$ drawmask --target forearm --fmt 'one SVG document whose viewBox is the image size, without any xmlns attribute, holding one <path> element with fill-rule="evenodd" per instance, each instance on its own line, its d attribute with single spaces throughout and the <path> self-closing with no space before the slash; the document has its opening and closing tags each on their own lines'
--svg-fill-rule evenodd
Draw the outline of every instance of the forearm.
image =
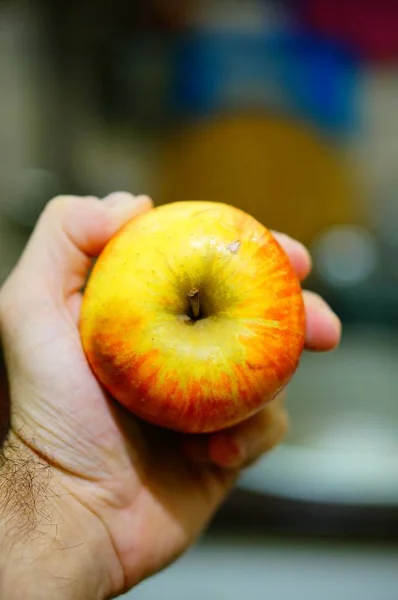
<svg viewBox="0 0 398 600">
<path fill-rule="evenodd" d="M 7 440 L 0 456 L 0 598 L 8 600 L 46 600 L 51 597 L 60 600 L 103 600 L 107 595 L 102 576 L 94 559 L 95 532 L 87 528 L 87 515 L 80 505 L 73 506 L 74 499 L 69 497 L 66 504 L 57 483 L 57 478 L 51 467 L 41 461 L 15 440 Z M 73 510 L 72 519 L 70 513 L 72 504 Z"/>
</svg>

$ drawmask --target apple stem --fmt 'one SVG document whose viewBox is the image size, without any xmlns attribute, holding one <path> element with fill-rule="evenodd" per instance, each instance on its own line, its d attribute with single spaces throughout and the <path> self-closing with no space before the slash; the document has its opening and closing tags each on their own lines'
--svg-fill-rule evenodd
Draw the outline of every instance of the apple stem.
<svg viewBox="0 0 398 600">
<path fill-rule="evenodd" d="M 191 311 L 192 315 L 195 320 L 199 319 L 200 313 L 200 309 L 199 290 L 196 288 L 192 288 L 188 294 L 188 295 L 190 302 Z"/>
</svg>

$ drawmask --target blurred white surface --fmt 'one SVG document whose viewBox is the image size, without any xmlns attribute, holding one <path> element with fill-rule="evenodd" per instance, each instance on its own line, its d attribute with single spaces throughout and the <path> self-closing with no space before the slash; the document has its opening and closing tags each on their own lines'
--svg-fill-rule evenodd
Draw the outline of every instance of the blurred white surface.
<svg viewBox="0 0 398 600">
<path fill-rule="evenodd" d="M 291 421 L 291 429 L 284 445 L 274 451 L 242 478 L 242 485 L 250 489 L 298 499 L 366 505 L 379 504 L 398 504 L 398 338 L 397 333 L 386 330 L 361 328 L 345 330 L 340 350 L 328 355 L 305 354 L 300 367 L 290 386 L 288 405 Z"/>
<path fill-rule="evenodd" d="M 291 600 L 349 600 L 353 599 L 370 600 L 396 600 L 398 596 L 398 548 L 379 547 L 375 545 L 356 545 L 331 542 L 300 543 L 296 541 L 282 541 L 265 540 L 261 543 L 229 538 L 225 540 L 206 540 L 174 566 L 143 584 L 122 598 L 126 600 L 205 600 L 240 600 L 244 598 Z"/>
</svg>

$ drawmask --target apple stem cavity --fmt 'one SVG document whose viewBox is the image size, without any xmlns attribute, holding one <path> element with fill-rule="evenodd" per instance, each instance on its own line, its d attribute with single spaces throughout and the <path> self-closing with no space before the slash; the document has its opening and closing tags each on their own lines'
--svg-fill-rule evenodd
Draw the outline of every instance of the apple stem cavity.
<svg viewBox="0 0 398 600">
<path fill-rule="evenodd" d="M 194 287 L 189 291 L 188 296 L 190 303 L 190 308 L 191 316 L 194 320 L 198 320 L 200 317 L 200 306 L 199 291 L 198 289 Z"/>
</svg>

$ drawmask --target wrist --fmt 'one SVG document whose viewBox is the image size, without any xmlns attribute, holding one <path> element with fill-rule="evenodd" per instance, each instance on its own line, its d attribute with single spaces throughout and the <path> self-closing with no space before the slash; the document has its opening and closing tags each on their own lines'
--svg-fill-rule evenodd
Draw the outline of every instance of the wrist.
<svg viewBox="0 0 398 600">
<path fill-rule="evenodd" d="M 88 597 L 97 600 L 102 600 L 110 597 L 112 586 L 106 577 L 107 570 L 98 560 L 102 555 L 103 527 L 97 518 L 70 494 L 66 494 L 62 487 L 61 476 L 15 439 L 10 438 L 3 449 L 0 473 L 0 597 L 9 600 L 23 600 L 28 597 L 33 600 L 40 600 L 55 597 L 60 600 L 82 600 Z"/>
</svg>

